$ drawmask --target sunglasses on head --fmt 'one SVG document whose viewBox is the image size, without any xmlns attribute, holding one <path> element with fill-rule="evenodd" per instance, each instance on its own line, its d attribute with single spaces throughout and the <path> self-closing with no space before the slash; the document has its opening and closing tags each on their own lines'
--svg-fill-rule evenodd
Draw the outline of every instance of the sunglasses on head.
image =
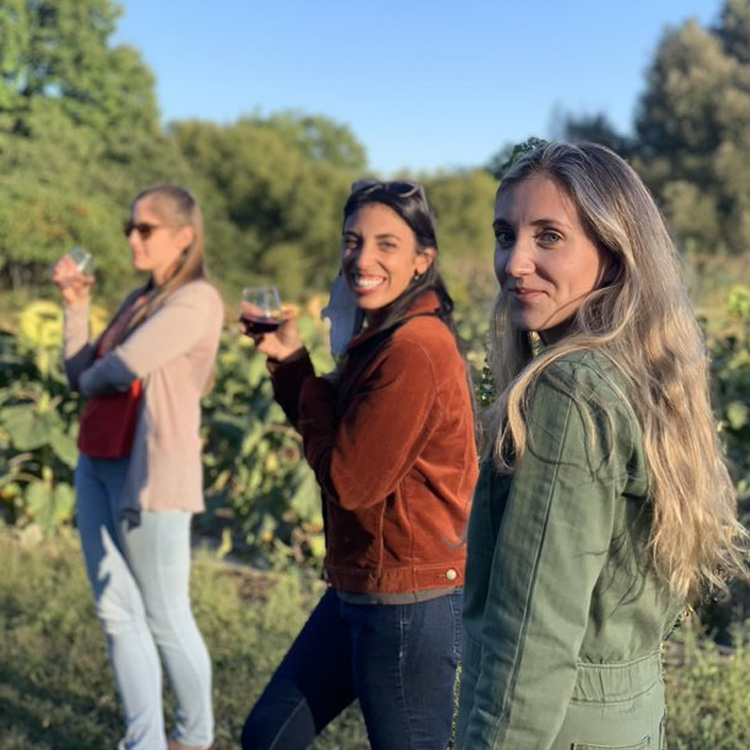
<svg viewBox="0 0 750 750">
<path fill-rule="evenodd" d="M 148 240 L 152 233 L 164 225 L 156 225 L 143 222 L 134 222 L 129 219 L 124 222 L 123 231 L 126 237 L 129 238 L 133 231 L 137 232 L 143 240 Z"/>
<path fill-rule="evenodd" d="M 424 188 L 418 183 L 406 180 L 398 181 L 382 181 L 366 178 L 355 181 L 351 184 L 351 193 L 368 193 L 378 191 L 382 191 L 400 198 L 407 198 L 417 194 L 425 199 Z"/>
</svg>

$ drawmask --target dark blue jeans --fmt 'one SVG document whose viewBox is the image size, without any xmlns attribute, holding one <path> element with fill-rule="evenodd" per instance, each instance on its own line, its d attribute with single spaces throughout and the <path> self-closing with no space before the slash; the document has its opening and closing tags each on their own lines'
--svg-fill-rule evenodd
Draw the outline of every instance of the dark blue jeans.
<svg viewBox="0 0 750 750">
<path fill-rule="evenodd" d="M 242 750 L 301 750 L 308 747 L 327 724 L 355 700 L 359 700 L 373 750 L 444 750 L 447 746 L 451 728 L 455 671 L 460 657 L 462 591 L 424 602 L 401 605 L 352 604 L 341 600 L 335 590 L 329 589 L 324 595 L 246 720 L 242 735 Z"/>
</svg>

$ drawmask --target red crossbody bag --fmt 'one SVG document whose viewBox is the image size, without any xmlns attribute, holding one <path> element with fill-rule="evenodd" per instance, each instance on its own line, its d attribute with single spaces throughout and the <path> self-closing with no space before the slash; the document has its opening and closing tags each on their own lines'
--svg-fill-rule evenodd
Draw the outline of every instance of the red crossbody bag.
<svg viewBox="0 0 750 750">
<path fill-rule="evenodd" d="M 92 458 L 116 459 L 130 456 L 138 418 L 143 385 L 141 379 L 135 379 L 127 391 L 93 397 L 89 398 L 80 419 L 80 429 L 77 448 L 84 454 Z M 102 336 L 97 346 L 97 359 L 106 355 L 113 347 L 113 343 L 127 325 L 138 308 L 146 301 L 147 297 L 143 295 L 138 298 L 112 325 Z"/>
</svg>

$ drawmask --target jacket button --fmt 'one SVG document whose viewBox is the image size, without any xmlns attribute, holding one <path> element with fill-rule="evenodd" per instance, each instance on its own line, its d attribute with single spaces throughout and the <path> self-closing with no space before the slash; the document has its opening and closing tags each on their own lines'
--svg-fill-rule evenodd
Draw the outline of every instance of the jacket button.
<svg viewBox="0 0 750 750">
<path fill-rule="evenodd" d="M 450 581 L 454 581 L 458 576 L 458 574 L 456 570 L 451 568 L 447 570 L 445 574 L 446 578 Z"/>
</svg>

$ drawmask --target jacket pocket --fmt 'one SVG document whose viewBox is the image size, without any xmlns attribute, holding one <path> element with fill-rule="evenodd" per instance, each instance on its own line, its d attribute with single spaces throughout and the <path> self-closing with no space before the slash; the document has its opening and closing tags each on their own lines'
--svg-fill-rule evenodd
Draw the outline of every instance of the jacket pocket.
<svg viewBox="0 0 750 750">
<path fill-rule="evenodd" d="M 573 743 L 570 750 L 651 750 L 652 746 L 651 737 L 647 736 L 640 741 L 634 744 L 622 745 L 606 745 L 583 743 Z"/>
</svg>

